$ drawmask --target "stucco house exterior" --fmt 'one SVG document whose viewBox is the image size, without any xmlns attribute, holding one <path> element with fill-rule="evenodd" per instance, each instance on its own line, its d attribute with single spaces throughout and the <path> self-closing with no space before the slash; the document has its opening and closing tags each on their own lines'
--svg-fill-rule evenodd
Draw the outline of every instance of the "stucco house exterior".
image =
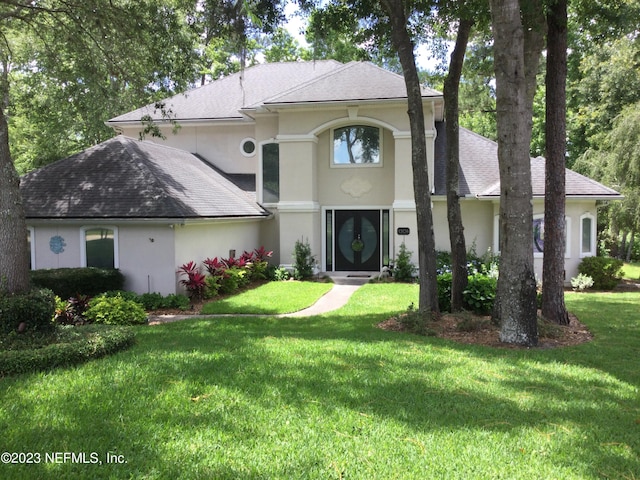
<svg viewBox="0 0 640 480">
<path fill-rule="evenodd" d="M 290 266 L 296 240 L 309 241 L 321 272 L 378 271 L 393 261 L 402 242 L 417 253 L 417 229 L 412 181 L 411 142 L 404 78 L 366 62 L 308 62 L 261 64 L 166 100 L 161 110 L 153 104 L 106 121 L 121 135 L 109 141 L 25 176 L 21 182 L 30 233 L 33 268 L 87 265 L 91 241 L 104 236 L 111 239 L 115 265 L 125 273 L 130 290 L 170 293 L 178 289 L 176 267 L 190 260 L 198 261 L 263 246 L 274 251 L 273 262 Z M 496 143 L 462 128 L 460 136 L 460 194 L 466 241 L 479 252 L 498 251 L 499 182 Z M 567 230 L 566 281 L 576 274 L 581 257 L 596 254 L 596 202 L 620 198 L 617 192 L 567 169 Z M 423 88 L 429 174 L 437 249 L 450 250 L 446 217 L 444 102 L 440 92 Z M 543 238 L 544 159 L 532 159 L 536 238 L 532 239 L 537 274 L 541 278 Z M 138 140 L 144 119 L 153 119 L 165 137 Z M 63 188 L 46 188 L 53 178 L 67 181 Z"/>
</svg>

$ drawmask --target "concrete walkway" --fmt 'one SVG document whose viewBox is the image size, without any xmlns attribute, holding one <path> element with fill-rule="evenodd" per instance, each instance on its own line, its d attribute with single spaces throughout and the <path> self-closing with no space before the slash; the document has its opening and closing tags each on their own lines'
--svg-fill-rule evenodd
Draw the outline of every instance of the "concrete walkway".
<svg viewBox="0 0 640 480">
<path fill-rule="evenodd" d="M 334 284 L 331 290 L 318 299 L 314 304 L 302 310 L 295 312 L 275 315 L 263 314 L 236 314 L 188 315 L 159 315 L 149 316 L 148 325 L 155 325 L 188 319 L 201 318 L 231 317 L 246 316 L 275 317 L 304 317 L 324 314 L 340 308 L 346 304 L 355 291 L 368 282 L 369 278 L 363 277 L 352 278 L 350 277 L 340 277 L 334 279 Z"/>
</svg>

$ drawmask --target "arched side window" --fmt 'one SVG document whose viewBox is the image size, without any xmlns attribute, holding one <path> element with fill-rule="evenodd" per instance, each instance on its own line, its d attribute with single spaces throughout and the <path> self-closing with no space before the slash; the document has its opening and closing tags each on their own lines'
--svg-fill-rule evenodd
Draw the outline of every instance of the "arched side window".
<svg viewBox="0 0 640 480">
<path fill-rule="evenodd" d="M 109 268 L 119 268 L 118 241 L 118 232 L 117 227 L 105 226 L 88 226 L 81 228 L 81 266 L 86 267 Z"/>
<path fill-rule="evenodd" d="M 375 126 L 359 125 L 348 125 L 341 127 L 332 129 L 331 137 L 333 145 L 332 152 L 332 166 L 343 167 L 360 165 L 365 166 L 381 166 L 382 162 L 382 140 L 381 129 Z"/>
<path fill-rule="evenodd" d="M 595 256 L 596 254 L 596 219 L 591 213 L 587 212 L 580 217 L 580 257 Z"/>
</svg>

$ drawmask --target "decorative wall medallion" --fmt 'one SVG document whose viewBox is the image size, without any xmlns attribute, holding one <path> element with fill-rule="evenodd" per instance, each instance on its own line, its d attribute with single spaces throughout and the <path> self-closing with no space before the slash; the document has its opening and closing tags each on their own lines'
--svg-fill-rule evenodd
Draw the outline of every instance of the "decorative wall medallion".
<svg viewBox="0 0 640 480">
<path fill-rule="evenodd" d="M 358 198 L 367 193 L 373 188 L 370 182 L 366 180 L 359 177 L 353 176 L 346 180 L 341 184 L 341 188 L 343 192 L 350 195 L 355 198 Z"/>
<path fill-rule="evenodd" d="M 63 237 L 62 237 L 58 235 L 51 237 L 49 242 L 50 250 L 55 254 L 59 254 L 64 252 L 64 248 L 66 247 L 66 243 Z"/>
</svg>

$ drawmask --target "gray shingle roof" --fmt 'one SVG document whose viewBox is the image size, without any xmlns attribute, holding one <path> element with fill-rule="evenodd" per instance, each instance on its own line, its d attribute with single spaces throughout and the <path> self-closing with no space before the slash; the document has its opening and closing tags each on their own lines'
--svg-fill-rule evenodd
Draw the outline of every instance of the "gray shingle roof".
<svg viewBox="0 0 640 480">
<path fill-rule="evenodd" d="M 494 198 L 500 196 L 500 188 L 498 158 L 498 147 L 497 143 L 464 128 L 460 128 L 460 168 L 459 191 L 460 195 Z M 587 197 L 601 199 L 621 197 L 618 192 L 576 172 L 566 168 L 566 197 Z M 446 135 L 444 122 L 436 122 L 437 134 L 435 152 L 435 195 L 446 195 Z M 545 158 L 531 158 L 532 186 L 534 197 L 543 197 L 545 190 Z"/>
<path fill-rule="evenodd" d="M 332 70 L 321 76 L 312 79 L 305 84 L 299 85 L 288 91 L 283 92 L 262 102 L 267 105 L 272 104 L 311 103 L 326 102 L 337 102 L 363 100 L 406 99 L 407 95 L 405 82 L 402 76 L 379 67 L 369 62 L 358 62 L 354 61 Z M 423 87 L 422 96 L 443 96 L 440 92 Z"/>
<path fill-rule="evenodd" d="M 172 97 L 164 101 L 166 110 L 170 110 L 170 117 L 179 120 L 236 119 L 242 119 L 241 108 L 257 104 L 264 100 L 343 66 L 340 62 L 329 60 L 328 61 L 271 63 L 261 64 L 248 68 L 242 73 L 238 73 L 222 78 L 203 86 Z M 155 109 L 155 105 L 149 105 L 111 119 L 108 123 L 137 122 L 145 115 L 149 115 L 156 120 L 162 120 L 161 112 Z"/>
<path fill-rule="evenodd" d="M 346 65 L 333 60 L 310 62 L 291 62 L 259 64 L 246 69 L 243 73 L 237 73 L 168 99 L 163 103 L 171 118 L 178 121 L 193 120 L 205 120 L 242 119 L 242 109 L 254 109 L 266 105 L 299 103 L 336 102 L 363 100 L 400 99 L 406 98 L 406 89 L 403 77 L 366 62 L 351 62 Z M 111 119 L 107 123 L 114 126 L 119 123 L 138 122 L 145 114 L 156 120 L 162 120 L 162 112 L 153 105 L 149 105 Z M 442 97 L 441 93 L 423 87 L 423 97 Z"/>
<path fill-rule="evenodd" d="M 221 174 L 193 155 L 185 151 L 148 142 L 143 142 L 121 136 L 117 136 L 82 152 L 32 172 L 22 177 L 20 186 L 27 218 L 105 218 L 167 218 L 176 219 L 269 216 L 268 212 L 252 200 L 249 195 Z"/>
</svg>

